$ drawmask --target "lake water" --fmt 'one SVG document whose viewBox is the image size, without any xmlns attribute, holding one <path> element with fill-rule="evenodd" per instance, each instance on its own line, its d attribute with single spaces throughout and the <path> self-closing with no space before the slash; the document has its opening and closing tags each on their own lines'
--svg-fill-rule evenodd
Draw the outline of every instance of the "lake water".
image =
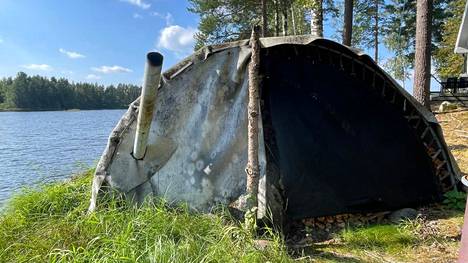
<svg viewBox="0 0 468 263">
<path fill-rule="evenodd" d="M 96 164 L 106 145 L 108 136 L 126 110 L 97 110 L 95 111 L 79 111 L 17 112 L 0 112 L 0 207 L 13 193 L 18 191 L 21 187 L 35 185 L 39 183 L 47 182 L 69 178 L 74 173 L 86 170 Z"/>
</svg>

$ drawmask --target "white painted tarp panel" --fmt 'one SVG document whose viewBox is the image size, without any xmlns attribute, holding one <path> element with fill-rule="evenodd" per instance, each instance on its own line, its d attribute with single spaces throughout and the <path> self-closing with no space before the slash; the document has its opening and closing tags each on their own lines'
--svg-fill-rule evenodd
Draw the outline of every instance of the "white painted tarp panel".
<svg viewBox="0 0 468 263">
<path fill-rule="evenodd" d="M 192 208 L 206 211 L 218 203 L 228 204 L 234 201 L 245 192 L 246 176 L 244 171 L 247 160 L 247 137 L 248 63 L 250 56 L 250 51 L 246 46 L 227 49 L 212 54 L 198 63 L 194 62 L 170 79 L 163 79 L 156 103 L 146 154 L 143 160 L 136 160 L 131 156 L 136 126 L 136 112 L 130 109 L 126 115 L 131 117 L 132 121 L 121 125 L 127 125 L 124 132 L 119 135 L 119 143 L 108 164 L 100 163 L 95 174 L 103 174 L 111 187 L 140 202 L 149 195 L 163 197 L 170 202 L 186 201 Z M 264 151 L 260 150 L 261 169 L 263 174 L 265 163 Z"/>
</svg>

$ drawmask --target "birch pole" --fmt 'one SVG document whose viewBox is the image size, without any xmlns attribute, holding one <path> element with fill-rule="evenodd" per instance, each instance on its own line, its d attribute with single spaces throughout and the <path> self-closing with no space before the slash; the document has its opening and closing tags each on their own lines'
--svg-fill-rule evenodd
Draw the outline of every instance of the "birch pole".
<svg viewBox="0 0 468 263">
<path fill-rule="evenodd" d="M 248 99 L 248 156 L 247 165 L 245 170 L 247 175 L 247 181 L 246 188 L 248 196 L 248 200 L 247 204 L 249 209 L 257 206 L 257 200 L 259 181 L 259 170 L 258 147 L 259 144 L 258 139 L 258 128 L 259 106 L 259 81 L 260 51 L 259 36 L 260 28 L 259 26 L 255 26 L 252 31 L 250 42 L 252 53 L 248 70 L 249 76 Z"/>
</svg>

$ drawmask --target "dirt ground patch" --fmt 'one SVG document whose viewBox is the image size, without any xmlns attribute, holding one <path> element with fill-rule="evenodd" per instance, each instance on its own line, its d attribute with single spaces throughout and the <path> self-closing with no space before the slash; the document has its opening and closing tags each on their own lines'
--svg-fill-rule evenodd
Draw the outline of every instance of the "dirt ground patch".
<svg viewBox="0 0 468 263">
<path fill-rule="evenodd" d="M 435 114 L 443 130 L 444 137 L 448 146 L 455 158 L 463 174 L 466 175 L 468 174 L 468 108 L 464 108 L 452 112 Z"/>
</svg>

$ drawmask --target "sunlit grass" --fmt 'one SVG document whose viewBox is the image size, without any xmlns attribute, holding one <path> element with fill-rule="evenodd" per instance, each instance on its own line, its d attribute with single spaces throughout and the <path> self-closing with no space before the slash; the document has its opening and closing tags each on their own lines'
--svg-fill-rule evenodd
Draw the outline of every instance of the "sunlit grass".
<svg viewBox="0 0 468 263">
<path fill-rule="evenodd" d="M 20 262 L 24 261 L 41 262 L 49 261 L 56 262 L 262 262 L 270 260 L 277 262 L 291 261 L 279 236 L 270 231 L 263 237 L 256 237 L 270 240 L 269 246 L 263 250 L 256 249 L 254 245 L 254 236 L 222 211 L 213 215 L 205 215 L 191 212 L 185 207 L 170 208 L 162 202 L 145 204 L 138 208 L 109 198 L 95 213 L 87 215 L 86 210 L 89 203 L 89 193 L 92 171 L 88 171 L 85 175 L 79 176 L 68 182 L 51 184 L 35 190 L 27 190 L 12 199 L 0 219 L 0 262 Z"/>
<path fill-rule="evenodd" d="M 372 225 L 365 227 L 345 230 L 341 235 L 342 240 L 351 248 L 360 249 L 380 250 L 392 253 L 408 247 L 414 244 L 417 240 L 413 234 L 408 229 L 402 228 L 397 225 Z"/>
</svg>

